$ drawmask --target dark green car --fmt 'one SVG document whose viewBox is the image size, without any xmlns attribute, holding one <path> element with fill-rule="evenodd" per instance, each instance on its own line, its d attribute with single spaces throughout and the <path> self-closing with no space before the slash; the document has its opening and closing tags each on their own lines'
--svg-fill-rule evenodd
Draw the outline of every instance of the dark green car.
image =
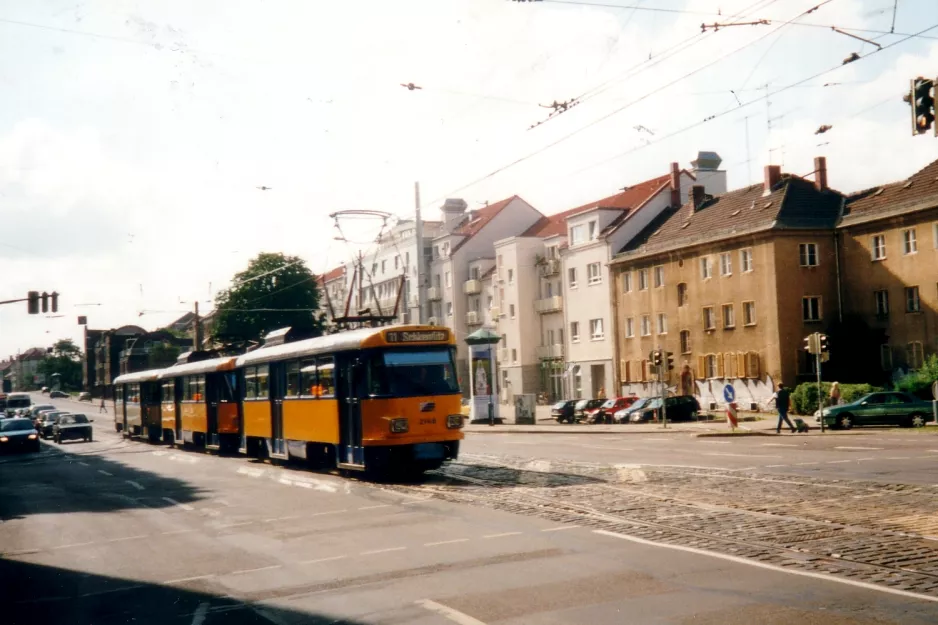
<svg viewBox="0 0 938 625">
<path fill-rule="evenodd" d="M 914 396 L 903 392 L 876 392 L 867 395 L 851 403 L 824 408 L 821 416 L 816 418 L 817 423 L 823 418 L 826 426 L 841 429 L 849 429 L 854 426 L 871 425 L 898 425 L 906 427 L 923 427 L 932 417 L 932 403 L 920 400 Z"/>
</svg>

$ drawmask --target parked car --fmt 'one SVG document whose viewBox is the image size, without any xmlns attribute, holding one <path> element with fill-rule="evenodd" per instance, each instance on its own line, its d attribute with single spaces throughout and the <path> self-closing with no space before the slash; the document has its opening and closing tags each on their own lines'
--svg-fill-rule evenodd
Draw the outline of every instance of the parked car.
<svg viewBox="0 0 938 625">
<path fill-rule="evenodd" d="M 29 451 L 36 452 L 40 451 L 39 436 L 30 419 L 22 418 L 10 418 L 8 419 L 0 420 L 0 451 L 4 452 L 21 451 Z"/>
<path fill-rule="evenodd" d="M 91 421 L 85 414 L 66 413 L 59 416 L 56 421 L 53 427 L 53 438 L 56 443 L 61 443 L 65 440 L 70 440 L 81 439 L 89 443 L 93 439 Z"/>
<path fill-rule="evenodd" d="M 700 407 L 695 397 L 691 396 L 675 396 L 666 398 L 665 409 L 668 421 L 679 421 L 696 419 Z M 639 410 L 632 412 L 629 418 L 632 423 L 639 423 L 661 418 L 659 413 L 662 405 L 661 398 L 654 398 L 648 405 Z"/>
<path fill-rule="evenodd" d="M 78 396 L 78 401 L 86 401 L 90 402 L 92 401 L 92 397 L 90 392 L 81 392 Z"/>
<path fill-rule="evenodd" d="M 60 390 L 54 390 L 49 393 L 49 397 L 52 398 L 67 398 L 69 397 L 68 393 L 65 392 Z"/>
<path fill-rule="evenodd" d="M 592 423 L 614 423 L 613 417 L 615 413 L 630 406 L 639 399 L 637 396 L 624 396 L 606 400 L 600 407 L 593 412 L 590 421 Z"/>
<path fill-rule="evenodd" d="M 581 399 L 576 404 L 574 408 L 574 418 L 577 420 L 585 420 L 588 415 L 588 411 L 592 411 L 600 407 L 606 400 L 602 399 Z"/>
<path fill-rule="evenodd" d="M 551 417 L 555 419 L 560 423 L 566 421 L 570 423 L 574 423 L 574 409 L 579 400 L 562 400 L 555 403 L 551 408 Z"/>
<path fill-rule="evenodd" d="M 649 398 L 639 398 L 629 406 L 619 410 L 613 414 L 613 421 L 616 423 L 629 423 L 631 414 L 634 412 L 642 409 L 652 402 L 654 398 Z"/>
<path fill-rule="evenodd" d="M 40 412 L 34 423 L 34 426 L 37 430 L 41 438 L 46 439 L 53 436 L 53 428 L 59 416 L 67 414 L 65 411 L 55 410 L 49 410 Z"/>
<path fill-rule="evenodd" d="M 26 417 L 35 420 L 39 417 L 39 413 L 46 410 L 55 410 L 58 408 L 56 406 L 49 404 L 38 404 L 29 407 Z"/>
<path fill-rule="evenodd" d="M 27 393 L 10 393 L 7 398 L 6 415 L 10 417 L 14 416 L 19 411 L 23 409 L 29 408 L 32 404 L 31 396 Z"/>
<path fill-rule="evenodd" d="M 923 427 L 932 413 L 932 404 L 903 392 L 875 392 L 864 396 L 851 403 L 824 408 L 821 415 L 815 418 L 818 425 L 823 417 L 826 426 L 841 429 L 849 429 L 854 426 L 871 425 L 900 425 L 906 427 Z"/>
</svg>

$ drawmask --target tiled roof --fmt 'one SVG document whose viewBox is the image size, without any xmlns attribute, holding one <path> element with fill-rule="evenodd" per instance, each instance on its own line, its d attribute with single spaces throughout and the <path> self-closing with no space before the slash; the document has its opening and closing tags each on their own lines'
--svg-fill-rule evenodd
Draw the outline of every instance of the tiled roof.
<svg viewBox="0 0 938 625">
<path fill-rule="evenodd" d="M 838 192 L 830 190 L 820 193 L 811 182 L 786 174 L 767 197 L 763 195 L 763 186 L 759 184 L 736 190 L 714 197 L 710 197 L 695 211 L 691 202 L 679 208 L 664 211 L 622 249 L 619 254 L 640 255 L 665 251 L 769 229 L 801 229 L 832 228 L 838 219 L 843 198 Z"/>
<path fill-rule="evenodd" d="M 22 361 L 29 360 L 37 360 L 45 358 L 47 354 L 46 350 L 42 348 L 38 348 L 34 347 L 27 350 L 20 355 L 18 359 Z"/>
<path fill-rule="evenodd" d="M 344 264 L 330 270 L 325 273 L 318 276 L 317 281 L 321 284 L 332 281 L 341 277 L 344 275 L 345 269 Z"/>
<path fill-rule="evenodd" d="M 938 159 L 906 179 L 860 191 L 848 196 L 841 225 L 846 226 L 873 220 L 929 206 L 938 206 Z"/>
<path fill-rule="evenodd" d="M 517 199 L 521 199 L 517 194 L 503 200 L 476 210 L 467 213 L 466 217 L 453 232 L 453 234 L 466 237 L 453 247 L 452 253 L 456 251 L 472 237 L 480 231 L 499 213 L 512 202 Z M 445 233 L 440 235 L 445 237 Z"/>
<path fill-rule="evenodd" d="M 669 184 L 671 174 L 667 174 L 638 183 L 625 189 L 619 193 L 544 218 L 530 228 L 523 236 L 546 238 L 566 233 L 566 219 L 580 213 L 599 208 L 624 210 L 637 208 L 660 191 L 663 186 Z M 622 217 L 615 221 L 615 226 L 622 222 Z M 612 230 L 607 227 L 607 232 Z"/>
</svg>

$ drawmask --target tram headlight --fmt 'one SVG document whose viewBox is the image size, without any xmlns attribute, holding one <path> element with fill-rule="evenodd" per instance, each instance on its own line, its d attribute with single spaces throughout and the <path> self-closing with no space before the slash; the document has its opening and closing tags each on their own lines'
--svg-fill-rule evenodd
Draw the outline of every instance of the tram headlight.
<svg viewBox="0 0 938 625">
<path fill-rule="evenodd" d="M 463 427 L 463 416 L 460 414 L 452 414 L 447 416 L 447 428 L 452 429 L 459 429 Z"/>
<path fill-rule="evenodd" d="M 404 418 L 395 418 L 390 420 L 390 429 L 391 433 L 405 433 L 409 431 L 408 419 Z"/>
</svg>

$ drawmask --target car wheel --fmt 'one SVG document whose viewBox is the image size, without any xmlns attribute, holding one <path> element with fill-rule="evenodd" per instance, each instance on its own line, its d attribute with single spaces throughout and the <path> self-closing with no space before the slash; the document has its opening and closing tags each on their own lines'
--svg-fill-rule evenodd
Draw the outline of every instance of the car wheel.
<svg viewBox="0 0 938 625">
<path fill-rule="evenodd" d="M 916 428 L 924 427 L 926 422 L 925 416 L 921 414 L 915 414 L 911 416 L 909 422 L 909 426 Z"/>
<path fill-rule="evenodd" d="M 838 428 L 847 430 L 852 428 L 853 424 L 852 420 L 852 416 L 848 414 L 843 414 L 845 415 L 840 415 L 837 419 L 837 424 Z"/>
</svg>

